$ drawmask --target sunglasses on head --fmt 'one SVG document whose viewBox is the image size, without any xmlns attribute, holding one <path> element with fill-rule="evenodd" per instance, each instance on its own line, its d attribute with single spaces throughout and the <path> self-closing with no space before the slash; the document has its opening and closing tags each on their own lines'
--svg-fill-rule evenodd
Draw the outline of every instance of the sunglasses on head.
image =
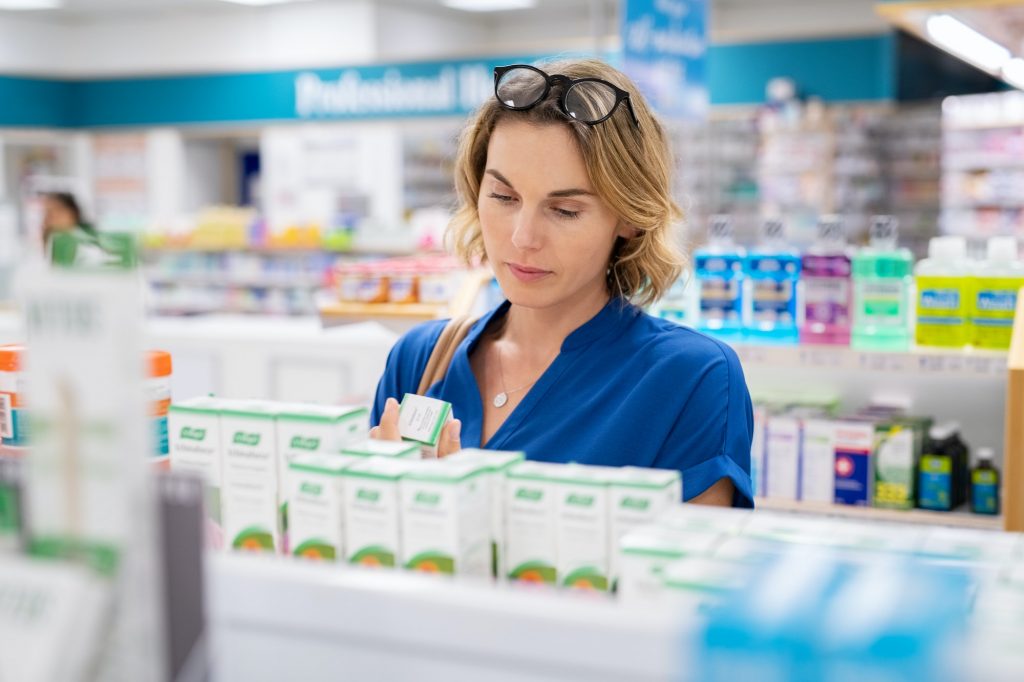
<svg viewBox="0 0 1024 682">
<path fill-rule="evenodd" d="M 550 75 L 535 67 L 528 65 L 510 65 L 495 68 L 495 96 L 499 103 L 507 109 L 519 111 L 529 110 L 544 100 L 549 95 L 552 85 L 563 86 L 558 101 L 559 108 L 569 118 L 592 126 L 609 119 L 621 102 L 625 102 L 634 124 L 639 129 L 639 123 L 631 103 L 630 94 L 610 82 L 596 78 L 572 78 L 559 74 Z"/>
</svg>

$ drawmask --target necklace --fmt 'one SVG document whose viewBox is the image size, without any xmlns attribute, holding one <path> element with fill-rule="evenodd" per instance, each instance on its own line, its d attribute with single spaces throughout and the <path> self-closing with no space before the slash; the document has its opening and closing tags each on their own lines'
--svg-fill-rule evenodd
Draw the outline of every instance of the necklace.
<svg viewBox="0 0 1024 682">
<path fill-rule="evenodd" d="M 507 390 L 505 386 L 500 347 L 495 344 L 499 371 L 499 376 L 502 388 L 502 391 L 495 395 L 492 401 L 492 405 L 496 408 L 502 408 L 507 404 L 509 394 L 520 392 L 536 383 L 537 378 L 527 384 L 512 390 Z"/>
</svg>

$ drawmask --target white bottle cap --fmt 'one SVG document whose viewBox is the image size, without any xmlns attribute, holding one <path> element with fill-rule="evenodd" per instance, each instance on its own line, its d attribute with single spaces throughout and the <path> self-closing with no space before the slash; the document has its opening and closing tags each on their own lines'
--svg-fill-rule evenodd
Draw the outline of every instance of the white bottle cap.
<svg viewBox="0 0 1024 682">
<path fill-rule="evenodd" d="M 964 260 L 966 257 L 966 241 L 963 237 L 953 236 L 943 236 L 930 239 L 928 254 L 930 259 L 949 261 Z"/>
<path fill-rule="evenodd" d="M 929 436 L 932 440 L 941 441 L 945 440 L 951 437 L 955 434 L 959 432 L 960 426 L 958 422 L 944 422 L 933 425 L 929 431 Z"/>
<path fill-rule="evenodd" d="M 1016 261 L 1018 257 L 1018 246 L 1016 238 L 1012 236 L 998 236 L 989 238 L 987 245 L 987 260 L 1004 263 Z"/>
<path fill-rule="evenodd" d="M 730 240 L 733 235 L 733 229 L 731 216 L 727 214 L 715 214 L 710 217 L 708 230 L 710 240 Z"/>
<path fill-rule="evenodd" d="M 979 447 L 976 452 L 976 459 L 979 463 L 984 461 L 993 462 L 994 460 L 994 450 L 989 447 Z"/>
</svg>

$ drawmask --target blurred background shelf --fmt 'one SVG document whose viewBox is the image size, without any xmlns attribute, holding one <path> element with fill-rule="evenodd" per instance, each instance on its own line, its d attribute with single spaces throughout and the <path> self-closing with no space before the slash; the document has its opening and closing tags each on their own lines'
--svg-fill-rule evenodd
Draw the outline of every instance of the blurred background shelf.
<svg viewBox="0 0 1024 682">
<path fill-rule="evenodd" d="M 756 498 L 755 508 L 763 510 L 809 513 L 827 516 L 853 518 L 865 520 L 932 525 L 988 530 L 1003 530 L 1004 519 L 1000 516 L 989 516 L 974 514 L 962 509 L 949 512 L 938 512 L 919 509 L 900 510 L 848 505 L 841 505 L 813 502 L 783 500 L 767 498 Z"/>
</svg>

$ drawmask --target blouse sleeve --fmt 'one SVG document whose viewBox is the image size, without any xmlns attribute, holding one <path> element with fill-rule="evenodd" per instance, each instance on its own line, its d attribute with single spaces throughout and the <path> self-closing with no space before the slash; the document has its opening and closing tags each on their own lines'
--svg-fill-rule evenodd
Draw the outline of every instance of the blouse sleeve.
<svg viewBox="0 0 1024 682">
<path fill-rule="evenodd" d="M 387 398 L 393 397 L 400 401 L 408 393 L 416 391 L 433 349 L 448 320 L 439 320 L 425 323 L 415 327 L 400 338 L 389 354 L 384 371 L 379 381 L 371 413 L 370 422 L 371 427 L 378 425 Z"/>
<path fill-rule="evenodd" d="M 655 461 L 654 467 L 678 469 L 682 474 L 684 500 L 690 500 L 700 495 L 721 479 L 728 478 L 734 483 L 733 507 L 754 507 L 750 470 L 750 454 L 753 430 L 753 415 L 752 404 L 740 363 L 734 351 L 727 346 L 716 342 L 718 350 L 692 379 L 679 415 Z"/>
</svg>

